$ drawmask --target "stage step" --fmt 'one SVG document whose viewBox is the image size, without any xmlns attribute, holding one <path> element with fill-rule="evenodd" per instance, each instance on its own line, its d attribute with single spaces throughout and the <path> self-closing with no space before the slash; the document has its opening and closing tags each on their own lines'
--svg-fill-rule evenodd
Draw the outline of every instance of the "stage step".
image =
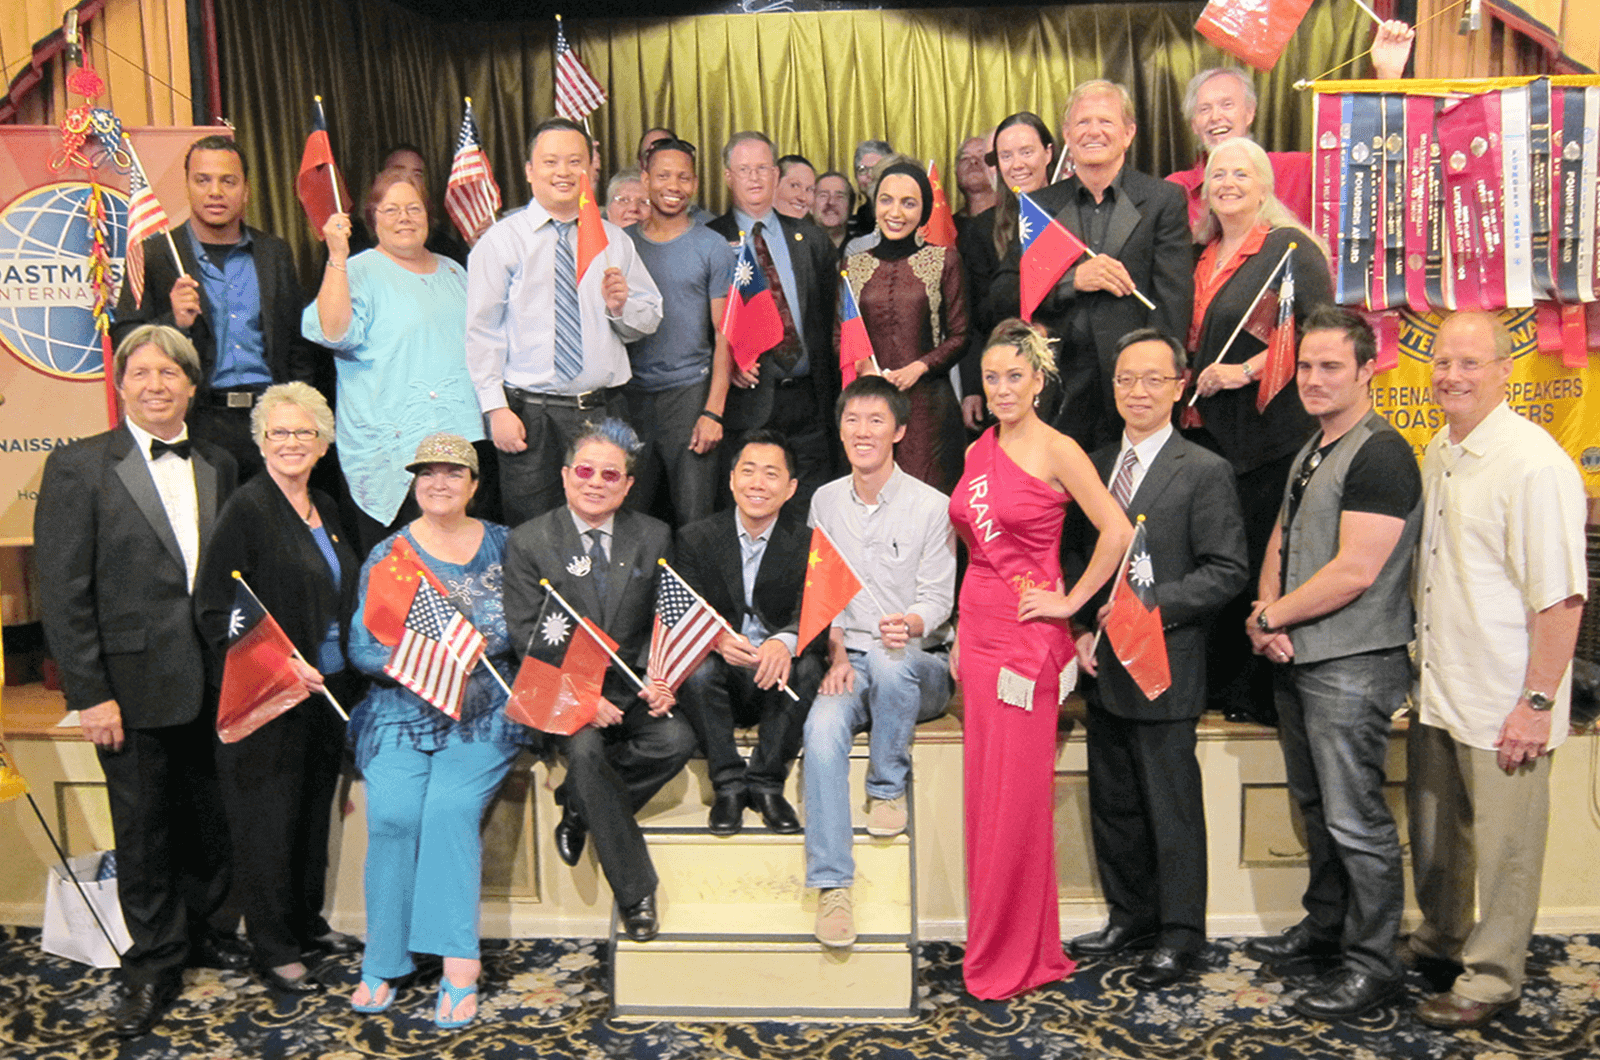
<svg viewBox="0 0 1600 1060">
<path fill-rule="evenodd" d="M 744 1019 L 768 1017 L 829 1019 L 914 1018 L 915 884 L 914 828 L 891 840 L 869 836 L 865 829 L 866 742 L 852 748 L 851 775 L 856 877 L 852 892 L 858 942 L 842 951 L 825 948 L 813 937 L 818 891 L 805 887 L 804 836 L 771 834 L 754 811 L 747 811 L 743 831 L 732 837 L 716 837 L 706 830 L 707 807 L 697 793 L 711 794 L 700 773 L 671 805 L 659 805 L 640 819 L 662 887 L 656 893 L 662 931 L 648 944 L 628 940 L 613 917 L 614 1015 L 626 1018 Z M 804 817 L 791 776 L 790 795 Z"/>
</svg>

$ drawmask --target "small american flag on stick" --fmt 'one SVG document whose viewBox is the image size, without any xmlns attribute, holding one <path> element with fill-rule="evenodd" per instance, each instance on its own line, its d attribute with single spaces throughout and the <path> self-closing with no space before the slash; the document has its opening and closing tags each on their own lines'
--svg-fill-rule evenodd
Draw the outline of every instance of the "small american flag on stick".
<svg viewBox="0 0 1600 1060">
<path fill-rule="evenodd" d="M 136 155 L 131 155 L 132 164 L 129 176 L 129 194 L 127 232 L 124 265 L 125 281 L 130 287 L 135 305 L 141 303 L 145 279 L 144 240 L 169 231 L 170 220 L 154 194 Z M 178 270 L 183 272 L 181 262 L 176 262 Z"/>
<path fill-rule="evenodd" d="M 445 210 L 469 246 L 474 245 L 493 222 L 502 202 L 501 194 L 481 145 L 473 113 L 471 98 L 467 97 L 457 146 L 449 175 L 445 197 Z"/>
<path fill-rule="evenodd" d="M 663 563 L 658 589 L 654 624 L 646 675 L 653 681 L 660 681 L 675 692 L 684 679 L 698 667 L 712 648 L 724 627 L 717 613 L 669 566 Z"/>
<path fill-rule="evenodd" d="M 566 39 L 560 15 L 556 15 L 557 31 L 555 46 L 555 107 L 558 114 L 573 121 L 583 121 L 594 110 L 606 102 L 607 94 Z"/>
<path fill-rule="evenodd" d="M 484 650 L 485 638 L 457 608 L 425 580 L 418 583 L 401 638 L 383 672 L 454 720 L 459 720 L 468 677 Z"/>
</svg>

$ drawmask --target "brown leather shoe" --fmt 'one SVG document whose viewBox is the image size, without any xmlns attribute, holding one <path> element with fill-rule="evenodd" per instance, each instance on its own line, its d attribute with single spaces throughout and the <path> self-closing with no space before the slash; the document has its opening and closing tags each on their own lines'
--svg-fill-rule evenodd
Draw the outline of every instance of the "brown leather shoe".
<svg viewBox="0 0 1600 1060">
<path fill-rule="evenodd" d="M 1417 1005 L 1416 1014 L 1419 1021 L 1430 1027 L 1443 1030 L 1460 1030 L 1480 1027 L 1500 1013 L 1515 1010 L 1519 1003 L 1517 998 L 1499 1002 L 1479 1002 L 1460 996 L 1452 991 L 1436 995 Z"/>
</svg>

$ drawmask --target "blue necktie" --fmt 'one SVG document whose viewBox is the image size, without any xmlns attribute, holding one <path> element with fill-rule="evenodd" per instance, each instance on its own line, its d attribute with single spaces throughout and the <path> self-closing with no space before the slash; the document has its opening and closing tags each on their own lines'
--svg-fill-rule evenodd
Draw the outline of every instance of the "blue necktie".
<svg viewBox="0 0 1600 1060">
<path fill-rule="evenodd" d="M 552 221 L 557 233 L 555 292 L 555 335 L 554 360 L 558 379 L 563 382 L 576 378 L 583 370 L 582 332 L 578 301 L 575 253 L 569 234 L 575 226 L 574 222 Z"/>
</svg>

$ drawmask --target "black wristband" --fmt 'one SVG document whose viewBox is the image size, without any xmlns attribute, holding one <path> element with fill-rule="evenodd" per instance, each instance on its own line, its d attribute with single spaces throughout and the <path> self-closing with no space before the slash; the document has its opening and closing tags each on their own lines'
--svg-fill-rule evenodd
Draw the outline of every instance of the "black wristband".
<svg viewBox="0 0 1600 1060">
<path fill-rule="evenodd" d="M 721 415 L 708 409 L 703 409 L 699 415 L 710 419 L 714 422 L 720 425 L 724 422 Z"/>
</svg>

